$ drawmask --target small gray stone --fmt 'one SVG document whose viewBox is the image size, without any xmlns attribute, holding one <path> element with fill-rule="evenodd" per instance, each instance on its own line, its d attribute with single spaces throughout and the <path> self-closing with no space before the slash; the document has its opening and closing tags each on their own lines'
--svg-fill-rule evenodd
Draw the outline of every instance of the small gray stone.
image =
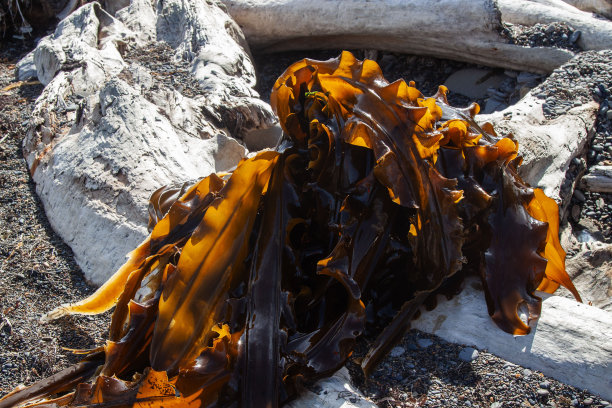
<svg viewBox="0 0 612 408">
<path fill-rule="evenodd" d="M 593 89 L 593 93 L 598 96 L 602 98 L 603 98 L 603 95 L 601 90 L 597 87 L 596 87 L 594 88 Z"/>
<path fill-rule="evenodd" d="M 550 383 L 549 381 L 544 381 L 539 384 L 540 388 L 545 389 L 549 389 L 551 384 Z"/>
<path fill-rule="evenodd" d="M 610 110 L 609 109 L 606 113 L 606 116 L 608 120 L 612 120 L 612 111 Z"/>
<path fill-rule="evenodd" d="M 594 144 L 592 147 L 593 150 L 597 152 L 602 152 L 603 150 L 603 146 L 600 144 Z"/>
<path fill-rule="evenodd" d="M 34 54 L 32 51 L 16 64 L 15 72 L 15 76 L 17 81 L 26 81 L 37 77 L 36 67 L 34 63 Z"/>
<path fill-rule="evenodd" d="M 549 391 L 541 388 L 537 390 L 537 392 L 538 396 L 543 397 L 547 397 L 549 395 Z"/>
<path fill-rule="evenodd" d="M 574 197 L 580 202 L 584 202 L 586 201 L 586 197 L 585 197 L 583 192 L 577 189 L 575 190 L 574 191 Z"/>
<path fill-rule="evenodd" d="M 399 346 L 397 346 L 392 349 L 389 354 L 390 354 L 391 357 L 399 357 L 403 355 L 405 353 L 405 349 L 403 347 Z"/>
<path fill-rule="evenodd" d="M 433 343 L 433 341 L 429 339 L 423 338 L 422 339 L 418 339 L 417 342 L 418 346 L 422 348 L 426 348 L 432 345 Z"/>
<path fill-rule="evenodd" d="M 587 399 L 583 400 L 583 404 L 587 406 L 589 406 L 593 404 L 593 399 L 591 398 L 585 398 Z"/>
<path fill-rule="evenodd" d="M 581 35 L 581 31 L 579 30 L 573 32 L 569 39 L 570 43 L 573 44 L 579 39 Z"/>
<path fill-rule="evenodd" d="M 523 371 L 523 375 L 524 377 L 528 377 L 532 375 L 532 371 L 528 369 L 524 369 Z"/>
<path fill-rule="evenodd" d="M 503 405 L 499 402 L 495 402 L 490 405 L 490 408 L 501 408 L 502 406 Z"/>
<path fill-rule="evenodd" d="M 462 349 L 460 353 L 459 354 L 459 358 L 464 361 L 466 362 L 470 362 L 474 360 L 478 357 L 479 353 L 476 349 L 469 347 L 465 347 L 467 348 Z"/>
</svg>

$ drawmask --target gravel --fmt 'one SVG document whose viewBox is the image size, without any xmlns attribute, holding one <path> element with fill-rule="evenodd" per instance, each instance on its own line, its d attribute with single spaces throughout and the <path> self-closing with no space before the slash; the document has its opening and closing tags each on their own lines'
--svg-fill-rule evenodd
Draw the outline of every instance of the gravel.
<svg viewBox="0 0 612 408">
<path fill-rule="evenodd" d="M 0 261 L 0 397 L 19 384 L 30 384 L 79 360 L 68 349 L 90 348 L 103 345 L 106 338 L 109 314 L 95 317 L 66 317 L 45 326 L 38 323 L 41 314 L 60 304 L 83 298 L 94 291 L 84 280 L 70 250 L 50 228 L 21 154 L 21 142 L 24 136 L 24 126 L 35 99 L 42 89 L 41 85 L 25 85 L 6 92 L 0 92 Z M 382 407 L 604 407 L 610 405 L 591 393 L 563 384 L 540 373 L 508 362 L 482 350 L 448 343 L 437 337 L 413 330 L 408 333 L 366 381 L 358 365 L 376 335 L 376 330 L 370 330 L 358 343 L 354 354 L 347 364 L 355 382 L 366 396 Z M 602 103 L 591 150 L 597 155 L 574 161 L 574 170 L 607 160 L 610 152 L 610 77 L 588 60 L 573 67 L 580 75 L 559 71 L 553 74 L 569 80 L 588 76 L 584 89 L 567 96 L 565 100 L 585 101 L 595 96 Z M 357 58 L 369 57 L 379 60 L 385 75 L 390 81 L 400 78 L 413 79 L 425 94 L 433 94 L 449 75 L 459 69 L 473 66 L 465 63 L 389 53 L 356 51 Z M 585 190 L 575 194 L 573 205 L 578 207 L 581 219 L 571 221 L 601 237 L 610 232 L 600 220 L 609 215 L 612 209 L 609 195 L 598 195 Z M 337 56 L 338 50 L 255 56 L 260 82 L 259 91 L 266 100 L 274 80 L 291 62 L 306 57 L 324 59 Z M 169 61 L 146 58 L 142 55 L 129 54 L 127 59 L 142 64 L 156 64 L 157 80 L 170 84 L 189 96 L 199 91 L 197 85 L 181 83 L 183 66 L 169 68 Z M 0 51 L 0 90 L 12 81 L 14 64 L 33 44 L 25 43 Z M 465 107 L 470 101 L 460 95 L 450 95 L 451 104 Z M 560 89 L 540 89 L 545 99 L 552 95 L 566 95 Z M 570 30 L 564 28 L 559 37 L 576 35 Z M 526 78 L 525 74 L 509 72 L 511 78 Z M 121 74 L 128 80 L 132 72 L 127 70 Z M 158 55 L 169 55 L 168 50 L 159 50 Z"/>
<path fill-rule="evenodd" d="M 566 183 L 562 188 L 562 195 L 569 194 L 571 183 L 576 177 L 580 176 L 596 165 L 612 165 L 612 118 L 608 114 L 612 106 L 612 71 L 609 66 L 612 59 L 612 50 L 584 52 L 574 59 L 553 72 L 550 77 L 552 81 L 544 82 L 533 90 L 534 94 L 545 101 L 543 108 L 545 116 L 551 119 L 557 117 L 567 110 L 593 100 L 600 104 L 593 135 L 589 143 L 589 147 L 583 155 L 572 162 L 566 174 Z M 584 230 L 592 231 L 597 241 L 612 242 L 612 194 L 593 192 L 581 188 L 574 190 L 570 210 L 570 221 L 578 232 Z"/>
<path fill-rule="evenodd" d="M 44 326 L 38 322 L 41 314 L 62 303 L 78 300 L 92 293 L 93 289 L 85 282 L 69 248 L 51 229 L 22 156 L 21 147 L 26 122 L 32 109 L 34 100 L 42 90 L 42 85 L 23 85 L 7 92 L 0 92 L 0 191 L 0 395 L 4 395 L 19 384 L 30 384 L 78 361 L 79 357 L 65 349 L 82 349 L 96 347 L 103 344 L 107 336 L 109 315 L 94 317 L 69 317 Z M 0 90 L 13 81 L 13 68 L 19 57 L 32 47 L 32 43 L 23 43 L 0 51 Z"/>
<path fill-rule="evenodd" d="M 177 90 L 183 96 L 192 98 L 205 92 L 203 85 L 198 81 L 194 77 L 191 73 L 191 66 L 188 60 L 175 58 L 175 52 L 169 45 L 162 43 L 154 43 L 147 46 L 134 48 L 128 50 L 123 57 L 125 62 L 131 64 L 119 74 L 120 78 L 133 85 L 135 81 L 134 75 L 139 75 L 138 66 L 142 66 L 151 72 L 151 89 L 144 91 L 144 96 L 150 100 L 153 98 L 152 93 L 162 88 L 168 88 Z"/>
<path fill-rule="evenodd" d="M 485 350 L 477 351 L 472 348 L 446 342 L 437 337 L 411 329 L 404 337 L 400 345 L 406 352 L 400 356 L 389 354 L 366 381 L 358 365 L 365 353 L 372 337 L 367 337 L 359 342 L 357 349 L 348 366 L 355 382 L 364 394 L 382 408 L 397 407 L 570 407 L 605 407 L 609 404 L 597 396 L 564 384 L 535 371 L 510 363 L 491 354 Z M 415 347 L 422 340 L 428 340 L 432 344 L 427 348 Z M 461 356 L 471 349 L 470 358 L 475 357 L 470 361 L 466 361 Z"/>
<path fill-rule="evenodd" d="M 504 32 L 511 44 L 533 47 L 552 47 L 566 49 L 573 51 L 579 51 L 582 49 L 578 46 L 577 41 L 580 37 L 581 31 L 575 30 L 567 24 L 562 22 L 556 22 L 548 24 L 536 24 L 533 26 L 525 26 L 518 24 L 505 23 L 506 29 Z"/>
</svg>

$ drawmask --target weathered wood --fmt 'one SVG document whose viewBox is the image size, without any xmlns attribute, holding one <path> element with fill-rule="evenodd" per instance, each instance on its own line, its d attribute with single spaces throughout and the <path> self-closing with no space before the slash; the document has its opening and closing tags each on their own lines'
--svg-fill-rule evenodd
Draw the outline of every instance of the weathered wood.
<svg viewBox="0 0 612 408">
<path fill-rule="evenodd" d="M 484 349 L 511 362 L 540 371 L 554 378 L 581 388 L 585 388 L 607 399 L 612 398 L 612 392 L 609 386 L 611 349 L 609 340 L 612 335 L 612 313 L 562 297 L 539 293 L 543 298 L 542 313 L 529 335 L 519 336 L 495 332 L 495 328 L 487 312 L 485 300 L 479 287 L 480 283 L 474 280 L 468 280 L 461 295 L 447 301 L 439 298 L 438 306 L 432 311 L 423 314 L 411 327 L 437 335 L 448 341 Z"/>
<path fill-rule="evenodd" d="M 374 0 L 366 2 L 343 0 L 333 2 L 320 0 L 309 2 L 294 0 L 223 0 L 230 13 L 242 28 L 251 47 L 262 52 L 307 49 L 332 49 L 347 48 L 374 49 L 446 58 L 487 65 L 527 71 L 548 73 L 572 57 L 572 51 L 551 47 L 527 47 L 511 44 L 502 34 L 502 20 L 530 26 L 539 22 L 564 21 L 583 32 L 578 43 L 586 49 L 608 49 L 612 43 L 612 23 L 595 17 L 559 0 L 444 0 L 437 2 L 434 8 L 428 0 Z"/>
<path fill-rule="evenodd" d="M 582 178 L 582 182 L 589 191 L 595 192 L 612 193 L 612 166 L 598 165 L 592 167 L 589 173 Z"/>
<path fill-rule="evenodd" d="M 593 12 L 599 14 L 608 18 L 612 18 L 612 0 L 564 0 L 564 2 L 569 4 L 579 9 L 584 11 Z"/>
</svg>

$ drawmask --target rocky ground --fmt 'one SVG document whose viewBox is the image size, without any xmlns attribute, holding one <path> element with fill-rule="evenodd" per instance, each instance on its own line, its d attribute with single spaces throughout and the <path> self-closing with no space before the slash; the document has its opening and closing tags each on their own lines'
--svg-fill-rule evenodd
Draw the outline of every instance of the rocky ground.
<svg viewBox="0 0 612 408">
<path fill-rule="evenodd" d="M 47 220 L 21 153 L 21 143 L 24 136 L 23 132 L 34 101 L 42 90 L 42 84 L 25 85 L 6 91 L 0 91 L 0 396 L 5 394 L 19 384 L 30 384 L 76 362 L 79 358 L 65 348 L 79 349 L 95 347 L 104 344 L 109 316 L 62 319 L 52 324 L 42 325 L 37 321 L 42 312 L 48 311 L 58 304 L 78 300 L 91 293 L 93 289 L 84 280 L 68 246 L 54 233 Z M 12 83 L 14 63 L 32 45 L 25 43 L 2 51 L 0 55 L 0 90 Z"/>
<path fill-rule="evenodd" d="M 69 249 L 55 234 L 49 225 L 21 154 L 24 125 L 35 99 L 42 89 L 39 84 L 24 84 L 0 93 L 0 396 L 20 384 L 29 384 L 67 366 L 78 359 L 68 349 L 90 348 L 104 344 L 109 316 L 64 318 L 42 326 L 37 317 L 59 304 L 82 298 L 93 291 L 83 279 Z M 498 358 L 486 352 L 448 343 L 438 338 L 412 330 L 381 364 L 368 380 L 364 379 L 357 364 L 376 334 L 371 333 L 360 341 L 349 367 L 354 379 L 364 394 L 381 407 L 406 407 L 427 406 L 450 407 L 603 407 L 611 405 L 595 395 L 569 386 Z M 425 94 L 431 94 L 456 70 L 475 67 L 462 63 L 414 56 L 356 51 L 356 56 L 378 59 L 389 81 L 402 77 L 414 81 Z M 611 120 L 609 113 L 611 84 L 609 77 L 594 69 L 585 85 L 584 99 L 595 98 L 601 105 L 596 132 L 587 156 L 573 164 L 587 166 L 609 160 L 612 143 Z M 610 240 L 609 216 L 612 211 L 610 195 L 580 191 L 574 194 L 573 203 L 580 211 L 573 210 L 569 221 L 604 240 Z M 324 52 L 286 53 L 280 55 L 255 56 L 260 78 L 259 91 L 266 100 L 274 80 L 291 62 L 308 56 L 321 59 L 337 56 L 337 51 Z M 504 84 L 475 99 L 484 106 L 493 97 L 497 102 L 511 103 L 528 83 L 520 80 L 521 73 L 493 70 L 493 74 L 506 76 Z M 0 54 L 0 90 L 12 83 L 14 63 L 33 46 L 30 42 L 4 48 Z M 558 37 L 563 41 L 571 41 L 573 31 L 550 30 L 551 41 Z M 464 107 L 472 100 L 462 95 L 450 93 L 450 103 Z M 561 90 L 541 89 L 545 98 Z M 572 72 L 560 72 L 568 80 L 574 79 Z M 528 77 L 534 87 L 542 78 Z M 550 103 L 551 114 L 562 108 Z M 173 75 L 164 75 L 163 80 L 173 81 Z M 582 78 L 585 67 L 576 67 Z"/>
<path fill-rule="evenodd" d="M 382 408 L 399 407 L 490 407 L 494 408 L 511 407 L 607 407 L 609 403 L 588 392 L 579 390 L 547 377 L 540 373 L 511 363 L 484 351 L 449 343 L 439 338 L 412 329 L 404 337 L 400 345 L 396 346 L 368 379 L 364 379 L 360 369 L 356 363 L 365 352 L 368 340 L 360 342 L 356 355 L 348 366 L 354 380 L 364 394 Z"/>
</svg>

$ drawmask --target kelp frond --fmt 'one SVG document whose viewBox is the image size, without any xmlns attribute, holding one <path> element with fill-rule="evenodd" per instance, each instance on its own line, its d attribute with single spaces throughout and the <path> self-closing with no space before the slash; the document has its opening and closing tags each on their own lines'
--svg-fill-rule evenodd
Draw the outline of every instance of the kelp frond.
<svg viewBox="0 0 612 408">
<path fill-rule="evenodd" d="M 285 133 L 282 151 L 265 151 L 241 162 L 231 174 L 208 176 L 192 186 L 160 189 L 153 194 L 149 210 L 151 234 L 112 278 L 88 299 L 49 312 L 47 319 L 75 313 L 99 313 L 114 307 L 109 339 L 103 351 L 91 354 L 75 367 L 0 400 L 1 408 L 45 397 L 47 406 L 196 407 L 229 406 L 274 407 L 298 395 L 301 384 L 331 374 L 344 364 L 367 323 L 366 307 L 375 314 L 393 308 L 398 313 L 382 330 L 361 364 L 368 373 L 404 332 L 422 305 L 433 307 L 436 293 L 450 291 L 468 271 L 481 277 L 490 316 L 501 329 L 512 334 L 527 334 L 531 328 L 517 316 L 518 306 L 527 305 L 530 321 L 540 316 L 541 301 L 535 290 L 553 291 L 562 284 L 580 299 L 564 269 L 565 254 L 559 243 L 558 207 L 540 190 L 530 188 L 518 175 L 518 143 L 510 137 L 499 137 L 490 125 L 478 126 L 473 119 L 479 108 L 457 109 L 449 107 L 444 86 L 430 99 L 406 81 L 386 82 L 376 62 L 359 60 L 345 51 L 339 58 L 326 61 L 303 60 L 290 66 L 275 83 L 270 100 Z"/>
</svg>

